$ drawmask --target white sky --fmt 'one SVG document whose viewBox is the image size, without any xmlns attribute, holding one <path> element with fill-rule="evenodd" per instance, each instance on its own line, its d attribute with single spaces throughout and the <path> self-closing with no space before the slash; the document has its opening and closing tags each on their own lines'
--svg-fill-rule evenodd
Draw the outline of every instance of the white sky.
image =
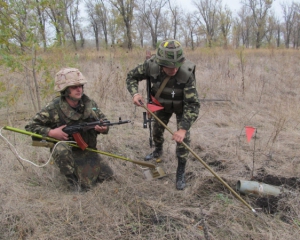
<svg viewBox="0 0 300 240">
<path fill-rule="evenodd" d="M 235 13 L 240 9 L 242 5 L 240 4 L 241 0 L 222 0 L 223 5 L 225 6 L 225 3 L 233 13 Z M 282 12 L 280 4 L 284 2 L 289 4 L 293 2 L 293 0 L 275 0 L 272 6 L 272 9 L 278 17 L 282 17 Z M 195 0 L 177 0 L 178 4 L 184 8 L 182 9 L 189 11 L 193 11 L 194 6 L 193 6 L 192 2 L 195 1 Z M 196 0 L 197 1 L 199 0 Z"/>
</svg>

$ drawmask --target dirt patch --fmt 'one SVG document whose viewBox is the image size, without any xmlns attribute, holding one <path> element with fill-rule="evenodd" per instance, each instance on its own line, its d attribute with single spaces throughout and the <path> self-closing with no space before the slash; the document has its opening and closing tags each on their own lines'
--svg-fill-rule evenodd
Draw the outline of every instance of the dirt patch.
<svg viewBox="0 0 300 240">
<path fill-rule="evenodd" d="M 199 196 L 204 197 L 210 195 L 214 193 L 218 194 L 226 192 L 229 193 L 229 191 L 218 179 L 214 178 L 209 178 L 203 182 L 195 193 Z M 225 179 L 222 179 L 230 185 Z M 230 187 L 233 188 L 233 186 Z"/>
<path fill-rule="evenodd" d="M 256 208 L 262 211 L 267 214 L 275 214 L 280 213 L 280 219 L 287 223 L 292 223 L 291 217 L 292 213 L 292 209 L 289 204 L 292 195 L 295 195 L 295 190 L 299 188 L 299 178 L 295 177 L 286 177 L 274 176 L 270 174 L 266 174 L 264 169 L 258 175 L 253 177 L 252 180 L 255 181 L 279 187 L 283 189 L 279 196 L 271 196 L 257 197 L 253 202 L 256 206 Z"/>
<path fill-rule="evenodd" d="M 299 178 L 295 177 L 286 177 L 274 176 L 267 174 L 265 175 L 260 175 L 253 177 L 253 180 L 276 186 L 286 186 L 290 187 L 294 189 L 299 188 L 300 184 L 300 182 Z"/>
<path fill-rule="evenodd" d="M 261 197 L 256 199 L 255 204 L 257 207 L 258 210 L 259 208 L 264 212 L 268 214 L 273 214 L 277 212 L 278 212 L 278 202 L 281 198 L 279 197 L 272 196 L 268 197 Z"/>
</svg>

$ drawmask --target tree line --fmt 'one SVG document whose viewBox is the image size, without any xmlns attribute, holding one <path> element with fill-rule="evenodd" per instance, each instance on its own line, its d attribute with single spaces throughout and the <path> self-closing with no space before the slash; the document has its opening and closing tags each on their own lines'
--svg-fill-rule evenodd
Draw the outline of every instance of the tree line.
<svg viewBox="0 0 300 240">
<path fill-rule="evenodd" d="M 277 16 L 272 9 L 275 0 L 242 0 L 240 9 L 234 14 L 231 9 L 220 0 L 192 0 L 193 10 L 189 11 L 183 9 L 173 0 L 4 0 L 0 0 L 0 48 L 9 51 L 17 50 L 22 52 L 34 45 L 45 50 L 53 46 L 65 46 L 71 43 L 75 50 L 86 47 L 88 38 L 92 40 L 97 51 L 102 47 L 121 45 L 131 50 L 135 46 L 144 47 L 145 43 L 149 44 L 155 49 L 159 40 L 171 38 L 180 40 L 185 46 L 193 49 L 200 46 L 212 47 L 217 46 L 226 48 L 230 47 L 237 48 L 241 46 L 248 48 L 275 47 L 298 48 L 300 43 L 300 4 L 295 1 L 290 3 L 282 2 L 281 7 L 282 17 Z"/>
</svg>

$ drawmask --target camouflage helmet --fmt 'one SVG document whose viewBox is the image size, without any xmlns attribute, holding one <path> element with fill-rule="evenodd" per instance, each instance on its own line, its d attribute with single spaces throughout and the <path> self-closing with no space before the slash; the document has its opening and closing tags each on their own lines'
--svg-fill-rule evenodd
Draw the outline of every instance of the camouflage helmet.
<svg viewBox="0 0 300 240">
<path fill-rule="evenodd" d="M 185 59 L 183 52 L 182 46 L 181 45 L 178 41 L 174 40 L 165 40 L 160 43 L 157 51 L 156 58 L 156 63 L 159 65 L 170 68 L 179 68 L 183 63 Z"/>
<path fill-rule="evenodd" d="M 55 83 L 54 90 L 58 92 L 62 92 L 63 91 L 68 87 L 70 86 L 83 85 L 87 83 L 87 81 L 80 71 L 78 69 L 74 68 L 63 68 L 56 74 L 55 79 Z"/>
</svg>

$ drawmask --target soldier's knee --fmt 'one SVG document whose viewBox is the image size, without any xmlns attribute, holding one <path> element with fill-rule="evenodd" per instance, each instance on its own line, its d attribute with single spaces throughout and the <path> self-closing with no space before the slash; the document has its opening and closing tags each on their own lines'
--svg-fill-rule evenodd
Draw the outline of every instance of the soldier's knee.
<svg viewBox="0 0 300 240">
<path fill-rule="evenodd" d="M 53 150 L 53 155 L 54 157 L 58 156 L 71 155 L 72 152 L 70 146 L 63 142 L 60 142 L 56 144 Z"/>
<path fill-rule="evenodd" d="M 185 148 L 177 148 L 176 150 L 176 154 L 177 158 L 181 158 L 186 159 L 188 157 L 189 153 L 189 151 Z"/>
</svg>

